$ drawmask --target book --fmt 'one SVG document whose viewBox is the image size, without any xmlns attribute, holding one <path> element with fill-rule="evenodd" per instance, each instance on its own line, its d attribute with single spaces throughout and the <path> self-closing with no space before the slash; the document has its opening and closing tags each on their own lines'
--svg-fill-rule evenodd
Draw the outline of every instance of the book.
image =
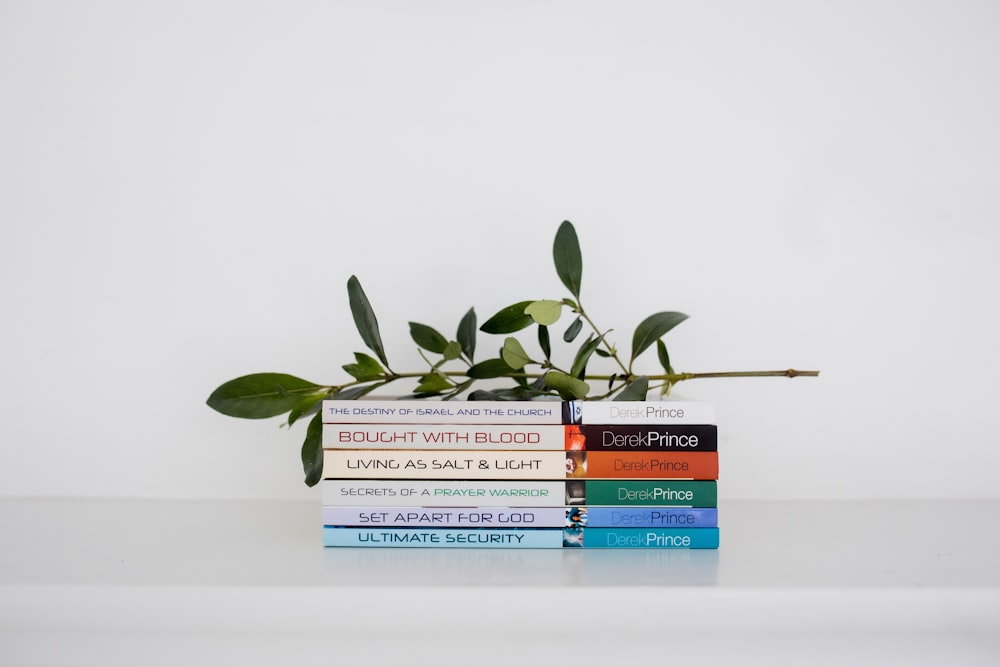
<svg viewBox="0 0 1000 667">
<path fill-rule="evenodd" d="M 713 507 L 707 508 L 651 507 L 647 506 L 623 507 L 588 506 L 584 508 L 586 515 L 583 520 L 585 525 L 591 527 L 606 527 L 610 528 L 627 527 L 645 528 L 652 527 L 718 527 L 718 509 Z"/>
<path fill-rule="evenodd" d="M 583 547 L 590 548 L 672 548 L 715 549 L 719 548 L 719 531 L 718 527 L 704 528 L 618 528 L 587 527 L 577 530 L 582 533 Z M 564 544 L 572 540 L 576 531 L 564 528 Z"/>
<path fill-rule="evenodd" d="M 416 400 L 379 400 L 360 399 L 356 400 L 327 400 L 322 403 L 322 423 L 401 424 L 541 424 L 560 425 L 574 422 L 571 412 L 573 402 L 555 401 L 438 401 Z"/>
<path fill-rule="evenodd" d="M 619 527 L 646 528 L 677 528 L 718 527 L 718 510 L 714 508 L 576 506 L 544 507 L 446 507 L 416 506 L 412 507 L 324 506 L 322 510 L 323 524 L 330 526 L 379 528 L 384 527 L 512 528 Z"/>
<path fill-rule="evenodd" d="M 322 530 L 324 547 L 451 547 L 474 548 L 563 548 L 563 530 L 559 528 L 541 529 L 508 529 L 416 528 L 361 528 L 324 526 Z"/>
<path fill-rule="evenodd" d="M 570 504 L 615 506 L 620 505 L 655 505 L 693 507 L 717 507 L 717 481 L 667 480 L 573 480 L 566 482 L 566 494 Z M 583 498 L 579 497 L 580 490 L 573 486 L 583 484 Z"/>
<path fill-rule="evenodd" d="M 323 506 L 322 511 L 324 525 L 354 527 L 435 527 L 478 528 L 511 527 L 524 528 L 561 528 L 567 526 L 567 513 L 569 509 L 564 506 L 554 507 L 493 507 L 489 506 L 451 507 L 363 507 Z"/>
<path fill-rule="evenodd" d="M 328 423 L 323 425 L 322 440 L 324 449 L 445 449 L 545 450 L 686 451 L 717 451 L 717 425 L 511 425 L 471 424 L 352 424 Z"/>
<path fill-rule="evenodd" d="M 716 415 L 714 403 L 695 401 L 563 401 L 548 400 L 526 401 L 446 401 L 357 399 L 359 400 L 327 400 L 322 403 L 322 423 L 403 424 L 555 424 L 634 424 L 716 424 Z"/>
<path fill-rule="evenodd" d="M 416 479 L 529 479 L 550 480 L 564 478 L 630 478 L 714 480 L 718 478 L 718 452 L 523 451 L 435 450 L 348 450 L 330 449 L 324 451 L 324 476 L 329 478 Z"/>
<path fill-rule="evenodd" d="M 322 441 L 325 449 L 430 449 L 533 450 L 564 451 L 569 448 L 572 433 L 567 430 L 578 428 L 559 424 L 539 425 L 441 424 L 328 424 L 323 425 Z"/>
<path fill-rule="evenodd" d="M 421 480 L 323 479 L 321 483 L 322 504 L 333 506 L 428 506 L 455 507 L 508 505 L 526 507 L 584 506 L 588 505 L 629 506 L 717 507 L 717 481 L 665 480 L 589 480 L 579 479 L 560 481 L 492 480 Z"/>
<path fill-rule="evenodd" d="M 574 452 L 565 452 L 567 478 L 608 479 L 639 478 L 648 479 L 672 479 L 717 480 L 719 473 L 718 451 L 688 452 L 664 451 L 594 451 Z"/>
<path fill-rule="evenodd" d="M 562 451 L 511 452 L 487 452 L 463 450 L 448 451 L 380 450 L 331 450 L 324 450 L 323 475 L 331 478 L 483 479 L 558 479 L 566 477 L 567 453 Z"/>
<path fill-rule="evenodd" d="M 567 426 L 566 429 L 575 429 L 583 441 L 582 448 L 588 451 L 717 451 L 717 426 L 713 424 L 650 425 L 626 424 L 615 425 L 597 424 L 584 424 L 575 426 Z"/>
<path fill-rule="evenodd" d="M 708 425 L 716 425 L 716 413 L 714 403 L 701 401 L 577 401 L 572 408 L 573 414 L 578 416 L 579 422 L 570 422 L 586 425 L 661 425 L 667 424 Z"/>
<path fill-rule="evenodd" d="M 323 545 L 330 547 L 419 547 L 486 548 L 580 548 L 717 549 L 719 545 L 719 528 L 662 529 L 658 528 L 560 528 L 518 529 L 489 528 L 479 529 L 445 528 L 360 528 L 323 526 Z"/>
</svg>

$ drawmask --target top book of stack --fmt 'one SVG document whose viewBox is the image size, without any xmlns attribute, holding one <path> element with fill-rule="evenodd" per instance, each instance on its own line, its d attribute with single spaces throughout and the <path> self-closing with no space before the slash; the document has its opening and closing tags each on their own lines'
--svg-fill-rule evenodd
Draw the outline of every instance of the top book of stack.
<svg viewBox="0 0 1000 667">
<path fill-rule="evenodd" d="M 328 400 L 323 403 L 322 423 L 338 424 L 353 423 L 458 424 L 514 424 L 529 425 L 552 424 L 636 425 L 649 424 L 683 424 L 716 425 L 715 403 L 694 401 L 557 401 L 551 400 L 529 401 L 464 401 L 388 400 Z"/>
</svg>

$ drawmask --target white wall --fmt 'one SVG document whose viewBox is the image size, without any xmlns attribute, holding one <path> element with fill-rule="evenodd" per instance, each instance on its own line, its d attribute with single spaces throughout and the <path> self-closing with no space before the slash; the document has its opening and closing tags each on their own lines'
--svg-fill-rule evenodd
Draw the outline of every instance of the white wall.
<svg viewBox="0 0 1000 667">
<path fill-rule="evenodd" d="M 571 219 L 581 236 L 586 307 L 627 348 L 634 324 L 655 310 L 682 310 L 692 317 L 668 336 L 679 371 L 819 368 L 820 379 L 702 381 L 679 388 L 683 396 L 715 400 L 721 417 L 724 498 L 996 497 L 1000 452 L 995 441 L 998 214 L 1000 210 L 1000 6 L 990 2 L 261 2 L 21 2 L 0 4 L 0 284 L 3 432 L 0 449 L 0 495 L 318 498 L 302 484 L 298 452 L 304 428 L 223 418 L 203 405 L 215 385 L 248 372 L 281 371 L 332 384 L 346 378 L 339 366 L 363 348 L 350 319 L 344 282 L 357 273 L 380 317 L 387 349 L 396 368 L 420 368 L 405 323 L 414 319 L 450 332 L 473 304 L 482 318 L 515 300 L 564 296 L 551 264 L 550 244 L 559 221 Z M 500 345 L 482 336 L 480 350 Z"/>
</svg>

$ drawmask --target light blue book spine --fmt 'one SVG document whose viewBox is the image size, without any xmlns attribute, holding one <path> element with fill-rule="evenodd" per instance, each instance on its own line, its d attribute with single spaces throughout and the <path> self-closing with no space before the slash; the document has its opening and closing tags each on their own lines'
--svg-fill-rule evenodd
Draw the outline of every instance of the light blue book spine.
<svg viewBox="0 0 1000 667">
<path fill-rule="evenodd" d="M 645 528 L 694 528 L 718 526 L 718 508 L 696 508 L 624 506 L 618 507 L 596 507 L 592 506 L 587 508 L 587 527 L 597 527 L 620 528 L 626 527 Z"/>
<path fill-rule="evenodd" d="M 719 528 L 666 529 L 658 528 L 608 528 L 588 527 L 583 530 L 583 547 L 588 548 L 632 548 L 655 549 L 671 548 L 690 549 L 719 549 Z"/>
<path fill-rule="evenodd" d="M 561 548 L 563 544 L 563 531 L 557 528 L 547 529 L 456 529 L 431 528 L 427 529 L 413 528 L 353 528 L 324 526 L 323 531 L 324 547 L 383 547 L 478 548 Z"/>
<path fill-rule="evenodd" d="M 533 548 L 714 549 L 719 547 L 719 528 L 668 529 L 642 528 L 504 529 L 380 528 L 325 527 L 323 531 L 324 546 L 331 547 L 418 548 Z"/>
</svg>

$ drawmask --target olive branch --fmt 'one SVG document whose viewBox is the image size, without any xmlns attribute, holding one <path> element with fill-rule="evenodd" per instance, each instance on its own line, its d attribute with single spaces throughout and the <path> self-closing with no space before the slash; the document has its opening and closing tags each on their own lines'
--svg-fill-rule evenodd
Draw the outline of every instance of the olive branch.
<svg viewBox="0 0 1000 667">
<path fill-rule="evenodd" d="M 356 275 L 347 280 L 349 303 L 355 325 L 365 346 L 375 355 L 354 351 L 354 362 L 341 366 L 352 379 L 337 385 L 318 384 L 284 373 L 259 373 L 242 376 L 220 385 L 209 397 L 206 404 L 224 415 L 252 419 L 270 418 L 287 413 L 287 426 L 311 415 L 301 453 L 306 485 L 313 486 L 321 479 L 323 463 L 321 401 L 356 399 L 403 379 L 417 384 L 406 398 L 450 400 L 468 392 L 468 400 L 529 400 L 541 398 L 641 401 L 653 390 L 664 396 L 679 382 L 695 379 L 732 377 L 817 376 L 820 372 L 795 370 L 680 373 L 674 371 L 663 336 L 687 318 L 687 314 L 672 311 L 656 312 L 635 327 L 627 359 L 609 339 L 610 329 L 600 329 L 585 309 L 581 300 L 582 258 L 576 230 L 567 220 L 557 230 L 553 246 L 554 269 L 570 295 L 561 299 L 524 300 L 505 307 L 477 327 L 477 315 L 472 307 L 459 320 L 454 339 L 449 339 L 432 326 L 410 321 L 409 332 L 428 368 L 413 372 L 395 372 L 388 362 L 374 310 Z M 550 329 L 567 311 L 573 318 L 560 337 L 565 344 L 575 344 L 585 329 L 588 333 L 573 354 L 569 365 L 555 363 Z M 497 357 L 475 361 L 477 332 L 506 335 Z M 638 357 L 655 344 L 661 372 L 640 375 L 633 368 Z M 514 334 L 534 326 L 541 358 L 533 358 Z M 594 355 L 608 360 L 614 371 L 603 374 L 587 373 Z M 472 389 L 478 381 L 510 379 L 510 387 Z"/>
</svg>

